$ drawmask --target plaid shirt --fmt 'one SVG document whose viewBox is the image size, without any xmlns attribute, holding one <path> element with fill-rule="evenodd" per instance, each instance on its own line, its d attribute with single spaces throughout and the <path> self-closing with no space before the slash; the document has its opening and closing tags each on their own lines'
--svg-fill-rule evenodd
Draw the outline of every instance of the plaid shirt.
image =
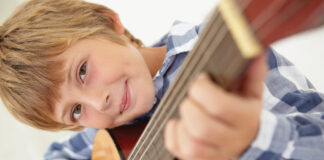
<svg viewBox="0 0 324 160">
<path fill-rule="evenodd" d="M 265 87 L 263 104 L 263 109 L 261 115 L 261 121 L 258 134 L 256 138 L 240 159 L 245 160 L 258 159 L 262 160 L 273 159 L 323 159 L 324 155 L 324 140 L 323 136 L 324 126 L 324 105 L 323 101 L 324 95 L 316 91 L 312 84 L 295 68 L 293 64 L 280 55 L 269 49 L 268 56 L 269 72 L 265 81 Z M 169 85 L 177 73 L 186 55 L 193 47 L 198 37 L 199 33 L 203 27 L 180 22 L 176 21 L 173 25 L 169 33 L 164 36 L 155 46 L 167 45 L 167 54 L 162 66 L 154 78 L 155 94 L 155 104 L 151 111 L 131 122 L 132 123 L 139 120 L 145 119 L 149 119 Z M 53 142 L 45 155 L 45 159 L 91 159 L 92 143 L 97 130 L 93 128 L 88 128 L 83 131 L 75 134 L 61 142 Z"/>
</svg>

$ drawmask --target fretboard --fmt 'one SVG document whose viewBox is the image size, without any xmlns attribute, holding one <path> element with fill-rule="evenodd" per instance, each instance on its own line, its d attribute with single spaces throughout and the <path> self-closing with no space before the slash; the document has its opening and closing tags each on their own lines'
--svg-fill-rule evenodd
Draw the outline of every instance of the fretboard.
<svg viewBox="0 0 324 160">
<path fill-rule="evenodd" d="M 239 43 L 233 34 L 232 29 L 229 25 L 227 20 L 225 21 L 223 17 L 228 18 L 218 7 L 205 26 L 195 46 L 188 54 L 179 71 L 177 76 L 165 94 L 159 105 L 134 148 L 128 158 L 130 160 L 174 159 L 174 157 L 167 151 L 164 148 L 163 132 L 166 122 L 170 119 L 178 116 L 178 107 L 180 103 L 186 95 L 188 87 L 192 81 L 199 73 L 204 72 L 209 73 L 216 83 L 229 91 L 239 81 L 240 77 L 253 59 L 263 52 L 263 48 L 265 48 L 272 42 L 281 38 L 312 27 L 314 26 L 305 27 L 305 25 L 301 27 L 295 26 L 294 31 L 287 34 L 281 35 L 276 33 L 282 33 L 282 30 L 276 31 L 276 28 L 272 26 L 262 26 L 270 21 L 274 21 L 274 17 L 278 17 L 278 13 L 275 13 L 269 9 L 264 9 L 268 14 L 258 14 L 262 12 L 261 9 L 254 14 L 248 12 L 252 10 L 246 10 L 252 7 L 254 10 L 260 1 L 252 0 L 240 0 L 242 9 L 239 11 L 248 13 L 246 22 L 250 22 L 253 24 L 250 29 L 253 39 L 261 49 L 259 53 L 251 56 L 245 56 L 242 50 L 237 43 Z M 324 5 L 323 1 L 317 0 L 309 0 L 308 2 L 303 0 L 275 0 L 271 1 L 267 0 L 262 4 L 262 7 L 268 6 L 275 10 L 279 8 L 285 12 L 290 12 L 281 17 L 289 20 L 291 19 L 287 14 L 292 15 L 303 9 L 308 9 L 317 5 L 315 9 L 323 15 L 324 9 Z M 299 16 L 306 20 L 313 19 L 312 24 L 323 24 L 324 19 L 310 13 L 308 16 Z M 281 28 L 286 21 L 279 18 L 275 26 Z M 292 10 L 291 5 L 299 6 L 299 10 Z M 262 16 L 267 19 L 263 22 L 262 17 L 256 16 L 257 14 Z M 283 6 L 288 7 L 288 11 L 283 9 Z M 273 35 L 274 37 L 268 35 Z"/>
</svg>

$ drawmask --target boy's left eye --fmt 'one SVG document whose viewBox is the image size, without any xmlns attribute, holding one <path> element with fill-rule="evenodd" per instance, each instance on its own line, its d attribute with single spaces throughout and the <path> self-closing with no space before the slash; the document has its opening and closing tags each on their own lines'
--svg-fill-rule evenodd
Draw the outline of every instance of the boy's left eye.
<svg viewBox="0 0 324 160">
<path fill-rule="evenodd" d="M 71 115 L 71 118 L 73 122 L 80 119 L 82 108 L 81 104 L 78 104 L 74 107 L 73 107 Z"/>
<path fill-rule="evenodd" d="M 79 73 L 78 74 L 81 81 L 83 82 L 86 75 L 86 70 L 87 72 L 86 68 L 87 70 L 86 66 L 87 68 L 87 63 L 86 62 L 82 64 L 79 70 Z"/>
</svg>

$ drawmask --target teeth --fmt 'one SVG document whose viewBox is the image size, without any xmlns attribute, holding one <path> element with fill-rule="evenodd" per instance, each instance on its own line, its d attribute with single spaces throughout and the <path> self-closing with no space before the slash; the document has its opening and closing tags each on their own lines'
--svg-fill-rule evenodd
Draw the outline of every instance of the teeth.
<svg viewBox="0 0 324 160">
<path fill-rule="evenodd" d="M 120 113 L 123 113 L 125 110 L 127 106 L 128 102 L 128 94 L 127 96 L 128 92 L 127 88 L 128 90 L 127 85 L 127 80 L 125 83 L 125 91 L 124 92 L 125 96 L 122 103 L 123 107 Z"/>
</svg>

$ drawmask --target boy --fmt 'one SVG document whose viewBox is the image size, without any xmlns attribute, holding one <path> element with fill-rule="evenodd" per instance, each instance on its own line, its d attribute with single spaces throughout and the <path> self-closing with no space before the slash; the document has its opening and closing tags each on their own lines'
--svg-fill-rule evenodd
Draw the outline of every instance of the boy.
<svg viewBox="0 0 324 160">
<path fill-rule="evenodd" d="M 145 47 L 127 31 L 121 23 L 116 13 L 106 7 L 77 0 L 34 0 L 28 2 L 0 27 L 0 89 L 1 97 L 8 110 L 19 120 L 34 127 L 47 130 L 79 130 L 87 126 L 87 129 L 74 135 L 67 141 L 60 143 L 53 143 L 44 159 L 90 159 L 93 138 L 97 128 L 109 128 L 148 119 L 174 77 L 187 53 L 192 48 L 202 28 L 179 22 L 176 22 L 167 35 L 152 48 Z M 324 142 L 322 137 L 323 123 L 323 104 L 322 95 L 313 91 L 313 87 L 306 78 L 296 72 L 294 66 L 279 55 L 270 50 L 268 57 L 269 71 L 265 81 L 265 89 L 263 93 L 263 80 L 266 75 L 265 56 L 258 57 L 245 76 L 244 87 L 235 93 L 227 93 L 217 87 L 203 73 L 193 84 L 180 108 L 181 119 L 169 121 L 165 131 L 166 147 L 180 159 L 227 159 L 231 158 L 252 159 L 321 159 Z"/>
</svg>

